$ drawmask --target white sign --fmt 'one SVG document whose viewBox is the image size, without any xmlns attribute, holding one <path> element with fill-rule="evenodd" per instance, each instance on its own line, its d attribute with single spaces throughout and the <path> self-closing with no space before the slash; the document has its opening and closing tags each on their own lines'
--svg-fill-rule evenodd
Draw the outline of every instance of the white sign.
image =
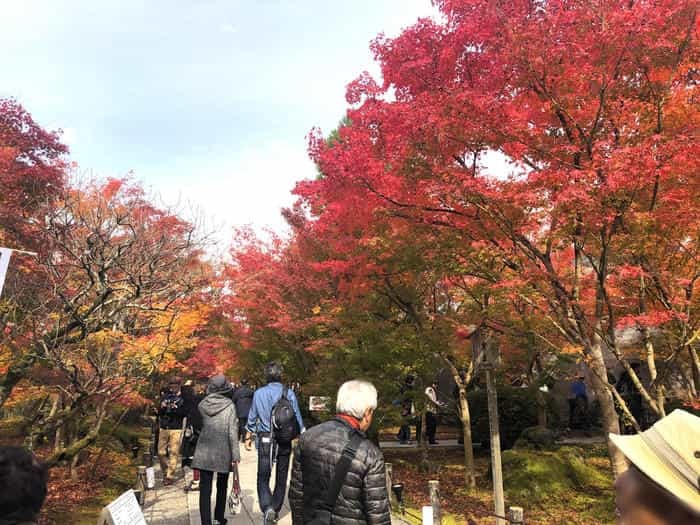
<svg viewBox="0 0 700 525">
<path fill-rule="evenodd" d="M 123 494 L 117 499 L 104 508 L 97 525 L 148 525 L 144 517 L 133 490 L 129 490 Z"/>
<path fill-rule="evenodd" d="M 422 525 L 433 525 L 433 510 L 432 506 L 423 506 L 422 509 Z"/>
<path fill-rule="evenodd" d="M 6 275 L 10 260 L 11 255 L 13 250 L 6 248 L 0 248 L 0 294 L 1 296 Z"/>
<path fill-rule="evenodd" d="M 154 467 L 147 467 L 146 472 L 146 488 L 149 489 L 153 489 L 155 486 L 155 474 Z"/>
<path fill-rule="evenodd" d="M 309 410 L 313 412 L 324 412 L 329 410 L 329 405 L 331 401 L 331 397 L 317 396 L 309 396 Z"/>
</svg>

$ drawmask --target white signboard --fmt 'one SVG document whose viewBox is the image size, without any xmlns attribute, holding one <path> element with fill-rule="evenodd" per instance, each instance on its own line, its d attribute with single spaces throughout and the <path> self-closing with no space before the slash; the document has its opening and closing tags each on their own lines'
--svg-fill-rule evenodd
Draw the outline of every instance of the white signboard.
<svg viewBox="0 0 700 525">
<path fill-rule="evenodd" d="M 331 401 L 331 397 L 317 396 L 309 396 L 309 410 L 312 412 L 322 412 L 329 411 L 329 405 Z"/>
<path fill-rule="evenodd" d="M 433 517 L 434 515 L 432 506 L 423 506 L 422 509 L 422 525 L 433 525 Z"/>
<path fill-rule="evenodd" d="M 129 490 L 122 495 L 103 509 L 98 525 L 148 525 L 144 517 L 133 490 Z"/>
<path fill-rule="evenodd" d="M 146 487 L 147 489 L 151 489 L 155 488 L 155 472 L 154 467 L 147 467 L 146 470 Z"/>
<path fill-rule="evenodd" d="M 9 265 L 12 250 L 5 248 L 0 248 L 0 294 L 1 296 L 7 270 Z"/>
</svg>

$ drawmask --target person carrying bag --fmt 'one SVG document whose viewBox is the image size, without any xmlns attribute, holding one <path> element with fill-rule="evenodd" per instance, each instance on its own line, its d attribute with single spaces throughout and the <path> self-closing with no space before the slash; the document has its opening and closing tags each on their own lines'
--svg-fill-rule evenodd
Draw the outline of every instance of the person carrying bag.
<svg viewBox="0 0 700 525">
<path fill-rule="evenodd" d="M 216 501 L 214 516 L 220 525 L 225 525 L 227 521 L 224 516 L 226 509 L 229 472 L 233 470 L 240 459 L 238 436 L 238 422 L 234 405 L 230 398 L 231 386 L 223 375 L 217 375 L 210 379 L 207 389 L 207 395 L 199 405 L 199 410 L 203 417 L 203 425 L 192 462 L 192 467 L 200 470 L 200 485 L 199 504 L 200 516 L 202 525 L 212 525 L 211 498 L 213 481 L 216 477 Z"/>
<path fill-rule="evenodd" d="M 236 515 L 240 513 L 242 505 L 241 491 L 238 465 L 237 463 L 232 465 L 232 486 L 228 501 L 228 507 L 230 515 Z"/>
</svg>

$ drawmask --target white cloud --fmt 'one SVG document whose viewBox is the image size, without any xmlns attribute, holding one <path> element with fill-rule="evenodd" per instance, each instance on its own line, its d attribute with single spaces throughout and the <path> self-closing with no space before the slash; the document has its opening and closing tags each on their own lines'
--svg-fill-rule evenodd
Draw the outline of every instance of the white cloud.
<svg viewBox="0 0 700 525">
<path fill-rule="evenodd" d="M 61 142 L 65 144 L 70 147 L 74 146 L 76 142 L 76 132 L 75 128 L 71 127 L 63 127 L 62 130 Z"/>
<path fill-rule="evenodd" d="M 226 158 L 207 163 L 204 157 L 199 159 L 203 162 L 199 167 L 189 164 L 189 177 L 157 177 L 162 182 L 153 188 L 159 192 L 166 203 L 172 204 L 177 203 L 198 209 L 203 213 L 210 225 L 219 226 L 217 238 L 224 243 L 230 240 L 232 228 L 252 224 L 259 230 L 269 227 L 278 231 L 284 229 L 285 224 L 280 214 L 281 209 L 291 205 L 296 198 L 290 193 L 297 181 L 315 176 L 315 167 L 308 158 L 303 144 L 291 144 L 279 141 L 270 141 L 235 153 Z"/>
</svg>

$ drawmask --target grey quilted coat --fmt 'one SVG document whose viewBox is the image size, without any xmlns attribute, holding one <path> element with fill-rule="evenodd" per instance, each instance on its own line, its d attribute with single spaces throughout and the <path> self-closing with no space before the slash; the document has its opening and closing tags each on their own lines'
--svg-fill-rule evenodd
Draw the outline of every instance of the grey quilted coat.
<svg viewBox="0 0 700 525">
<path fill-rule="evenodd" d="M 223 473 L 231 471 L 231 461 L 240 461 L 240 453 L 238 439 L 238 420 L 233 402 L 229 397 L 219 393 L 214 393 L 206 396 L 200 403 L 198 408 L 203 418 L 203 426 L 196 447 L 192 463 L 192 467 L 197 469 Z"/>
<path fill-rule="evenodd" d="M 353 431 L 348 423 L 338 418 L 313 427 L 301 435 L 294 456 L 292 479 L 289 492 L 289 499 L 292 512 L 293 525 L 301 525 L 311 521 L 316 511 L 322 508 L 326 497 L 327 490 L 333 478 L 335 467 Z M 391 521 L 386 484 L 384 459 L 380 450 L 366 438 L 359 447 L 336 502 L 331 518 L 331 524 L 351 525 L 366 524 L 389 525 Z"/>
</svg>

